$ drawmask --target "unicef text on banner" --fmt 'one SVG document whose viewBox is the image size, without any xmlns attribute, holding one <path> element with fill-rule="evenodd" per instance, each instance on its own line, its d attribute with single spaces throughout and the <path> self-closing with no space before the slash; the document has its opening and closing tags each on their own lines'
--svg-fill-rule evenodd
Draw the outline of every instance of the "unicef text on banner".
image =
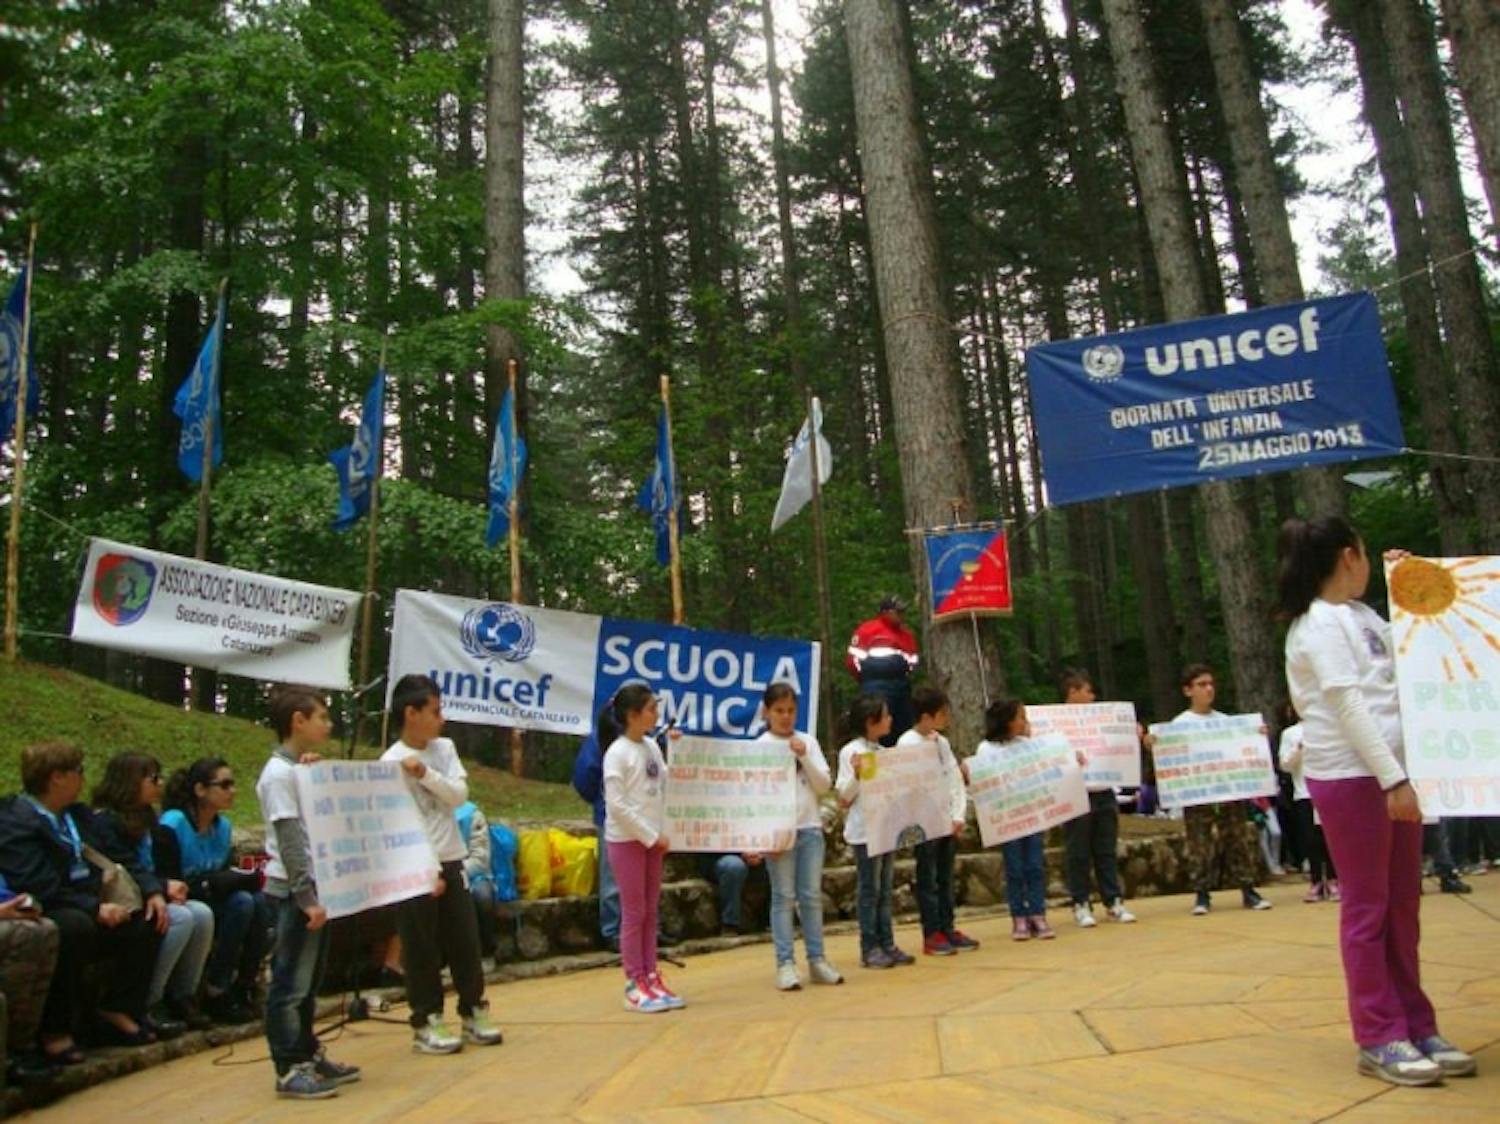
<svg viewBox="0 0 1500 1124">
<path fill-rule="evenodd" d="M 865 826 L 868 851 L 871 855 L 885 854 L 915 843 L 951 835 L 953 822 L 950 818 L 948 790 L 939 750 L 932 744 L 890 747 L 855 757 L 860 783 L 859 800 Z"/>
<path fill-rule="evenodd" d="M 1024 837 L 1087 814 L 1090 804 L 1075 749 L 1059 735 L 1037 736 L 1001 744 L 1001 753 L 972 758 L 969 763 L 970 785 L 983 846 L 990 847 Z"/>
<path fill-rule="evenodd" d="M 755 737 L 765 728 L 760 713 L 761 694 L 772 681 L 788 681 L 799 695 L 798 729 L 808 733 L 817 722 L 818 646 L 813 642 L 731 634 L 403 590 L 397 594 L 388 683 L 410 673 L 430 675 L 442 691 L 445 711 L 453 720 L 584 735 L 592 730 L 596 715 L 624 682 L 645 682 L 659 695 L 662 719 L 689 733 L 728 738 Z"/>
<path fill-rule="evenodd" d="M 1154 738 L 1153 755 L 1159 796 L 1164 806 L 1179 808 L 1276 795 L 1277 785 L 1263 719 L 1259 713 L 1154 724 L 1149 729 Z"/>
<path fill-rule="evenodd" d="M 1396 671 L 1407 769 L 1425 816 L 1500 816 L 1500 650 L 1500 556 L 1452 558 L 1407 558 L 1387 565 Z"/>
<path fill-rule="evenodd" d="M 265 680 L 302 683 L 330 689 L 349 689 L 349 647 L 360 594 L 251 572 L 93 538 L 75 609 L 71 638 L 82 642 Z"/>
<path fill-rule="evenodd" d="M 667 836 L 674 851 L 711 853 L 746 852 L 772 854 L 790 849 L 795 840 L 797 816 L 796 759 L 786 747 L 759 742 L 684 737 L 671 742 L 666 795 Z"/>
<path fill-rule="evenodd" d="M 1029 349 L 1026 361 L 1049 501 L 1054 505 L 1399 453 L 1404 443 L 1374 297 L 1362 293 L 1150 327 L 1113 335 L 1050 343 Z"/>
<path fill-rule="evenodd" d="M 314 873 L 320 901 L 333 919 L 431 892 L 441 871 L 417 807 L 407 789 L 398 764 L 381 762 L 340 762 L 298 767 L 295 771 L 300 805 L 307 825 Z"/>
<path fill-rule="evenodd" d="M 1096 789 L 1139 786 L 1141 782 L 1140 746 L 1134 704 L 1127 702 L 1104 702 L 1088 704 L 1029 705 L 1026 710 L 1034 738 L 1054 733 L 1063 737 L 1073 749 L 1084 752 L 1087 762 L 1083 773 L 1086 786 Z"/>
</svg>

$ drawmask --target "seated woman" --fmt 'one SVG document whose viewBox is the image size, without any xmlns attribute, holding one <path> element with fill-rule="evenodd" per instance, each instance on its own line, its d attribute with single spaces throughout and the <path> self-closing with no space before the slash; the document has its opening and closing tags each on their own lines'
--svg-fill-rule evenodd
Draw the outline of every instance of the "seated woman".
<svg viewBox="0 0 1500 1124">
<path fill-rule="evenodd" d="M 169 926 L 160 946 L 147 997 L 148 1020 L 160 1038 L 174 1037 L 189 1027 L 202 1030 L 210 1021 L 196 1008 L 196 994 L 211 947 L 215 925 L 213 912 L 205 902 L 190 899 L 185 881 L 164 875 L 152 838 L 158 821 L 154 805 L 162 792 L 162 770 L 155 757 L 142 753 L 122 752 L 111 758 L 92 796 L 97 825 L 116 850 L 135 855 L 132 871 L 144 893 L 162 893 L 167 901 Z"/>
<path fill-rule="evenodd" d="M 186 883 L 190 897 L 209 906 L 215 918 L 214 940 L 203 979 L 204 1012 L 218 1022 L 228 1024 L 250 1022 L 259 1015 L 256 985 L 268 948 L 272 914 L 259 888 L 259 875 L 231 867 L 231 824 L 225 813 L 233 802 L 236 783 L 229 765 L 220 757 L 199 758 L 186 769 L 176 771 L 168 781 L 160 825 L 166 830 L 156 835 L 157 869 Z"/>
<path fill-rule="evenodd" d="M 164 929 L 168 915 L 161 895 L 146 896 L 139 910 L 103 899 L 103 870 L 88 856 L 103 848 L 91 811 L 77 802 L 83 786 L 83 753 L 76 747 L 58 742 L 26 746 L 19 762 L 24 793 L 0 800 L 0 874 L 13 892 L 29 894 L 59 929 L 57 967 L 42 1015 L 40 1036 L 44 1055 L 59 1065 L 83 1061 L 79 1045 L 86 967 L 96 961 L 110 961 L 96 1015 L 99 1035 L 102 1041 L 139 1046 L 155 1039 L 144 1023 L 146 996 L 160 938 L 158 924 Z"/>
</svg>

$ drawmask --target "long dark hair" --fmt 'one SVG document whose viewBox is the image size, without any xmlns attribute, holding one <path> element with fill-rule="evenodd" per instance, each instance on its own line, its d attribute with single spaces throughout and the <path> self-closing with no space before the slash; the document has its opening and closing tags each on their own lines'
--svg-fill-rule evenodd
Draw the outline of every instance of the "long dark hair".
<svg viewBox="0 0 1500 1124">
<path fill-rule="evenodd" d="M 654 696 L 650 687 L 644 683 L 634 682 L 625 684 L 618 689 L 613 699 L 613 716 L 619 728 L 619 733 L 622 737 L 626 732 L 629 716 L 643 710 L 650 702 Z"/>
<path fill-rule="evenodd" d="M 1344 549 L 1361 547 L 1361 540 L 1352 526 L 1341 516 L 1330 516 L 1314 520 L 1288 519 L 1281 528 L 1278 540 L 1278 590 L 1281 615 L 1289 621 L 1305 613 L 1337 566 Z"/>
<path fill-rule="evenodd" d="M 870 693 L 861 693 L 851 702 L 846 719 L 846 737 L 851 740 L 855 738 L 868 738 L 868 729 L 871 724 L 878 721 L 880 717 L 888 708 L 886 699 L 881 695 Z"/>
<path fill-rule="evenodd" d="M 103 777 L 93 790 L 91 802 L 95 808 L 112 812 L 117 816 L 131 840 L 137 842 L 147 834 L 156 821 L 155 811 L 150 804 L 140 802 L 141 784 L 147 775 L 160 773 L 160 764 L 152 755 L 138 752 L 127 751 L 113 755 L 107 763 Z"/>
<path fill-rule="evenodd" d="M 986 740 L 998 743 L 1014 740 L 1010 731 L 1010 725 L 1023 708 L 1023 701 L 1017 698 L 1009 698 L 996 701 L 986 708 L 984 722 Z"/>
<path fill-rule="evenodd" d="M 185 769 L 177 769 L 167 781 L 163 802 L 164 808 L 181 810 L 196 827 L 198 800 L 195 789 L 198 784 L 210 784 L 219 770 L 228 767 L 228 762 L 223 757 L 204 757 L 196 760 Z"/>
</svg>

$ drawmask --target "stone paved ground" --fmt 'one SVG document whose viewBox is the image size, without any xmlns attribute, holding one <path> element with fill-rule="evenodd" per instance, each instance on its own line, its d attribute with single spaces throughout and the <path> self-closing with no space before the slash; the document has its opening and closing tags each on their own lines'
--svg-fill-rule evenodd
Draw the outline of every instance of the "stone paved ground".
<svg viewBox="0 0 1500 1124">
<path fill-rule="evenodd" d="M 1227 893 L 1206 919 L 1187 916 L 1188 898 L 1168 897 L 1133 902 L 1142 923 L 1081 931 L 1054 912 L 1060 940 L 1013 946 L 1004 916 L 964 924 L 984 945 L 976 952 L 882 973 L 858 970 L 854 935 L 832 937 L 829 952 L 850 978 L 845 986 L 784 994 L 773 990 L 771 947 L 761 944 L 692 958 L 668 977 L 691 1002 L 686 1011 L 645 1017 L 621 1009 L 617 972 L 602 970 L 493 986 L 488 994 L 506 1030 L 506 1045 L 445 1058 L 414 1056 L 404 1026 L 365 1022 L 344 1029 L 330 1052 L 365 1067 L 365 1081 L 318 1105 L 278 1102 L 260 1039 L 174 1062 L 94 1088 L 30 1115 L 40 1121 L 372 1121 L 647 1120 L 655 1121 L 1182 1120 L 1500 1121 L 1500 871 L 1478 880 L 1470 898 L 1431 895 L 1424 900 L 1424 976 L 1448 1035 L 1480 1056 L 1481 1075 L 1433 1089 L 1397 1089 L 1355 1074 L 1336 945 L 1336 907 L 1299 905 L 1300 886 L 1272 886 L 1273 912 L 1248 913 Z M 897 940 L 915 949 L 919 934 L 904 926 Z"/>
</svg>

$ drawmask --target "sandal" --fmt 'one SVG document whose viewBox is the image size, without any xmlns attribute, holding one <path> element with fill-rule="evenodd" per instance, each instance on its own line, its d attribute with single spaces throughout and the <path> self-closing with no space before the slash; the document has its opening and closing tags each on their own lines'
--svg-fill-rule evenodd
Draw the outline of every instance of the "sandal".
<svg viewBox="0 0 1500 1124">
<path fill-rule="evenodd" d="M 115 1024 L 101 1016 L 98 1020 L 96 1036 L 101 1044 L 132 1047 L 149 1045 L 157 1041 L 157 1036 L 148 1028 L 138 1022 L 135 1032 L 124 1031 Z"/>
<path fill-rule="evenodd" d="M 81 1064 L 86 1060 L 86 1055 L 76 1044 L 59 1051 L 50 1051 L 43 1047 L 42 1056 L 49 1065 L 59 1068 Z"/>
</svg>

